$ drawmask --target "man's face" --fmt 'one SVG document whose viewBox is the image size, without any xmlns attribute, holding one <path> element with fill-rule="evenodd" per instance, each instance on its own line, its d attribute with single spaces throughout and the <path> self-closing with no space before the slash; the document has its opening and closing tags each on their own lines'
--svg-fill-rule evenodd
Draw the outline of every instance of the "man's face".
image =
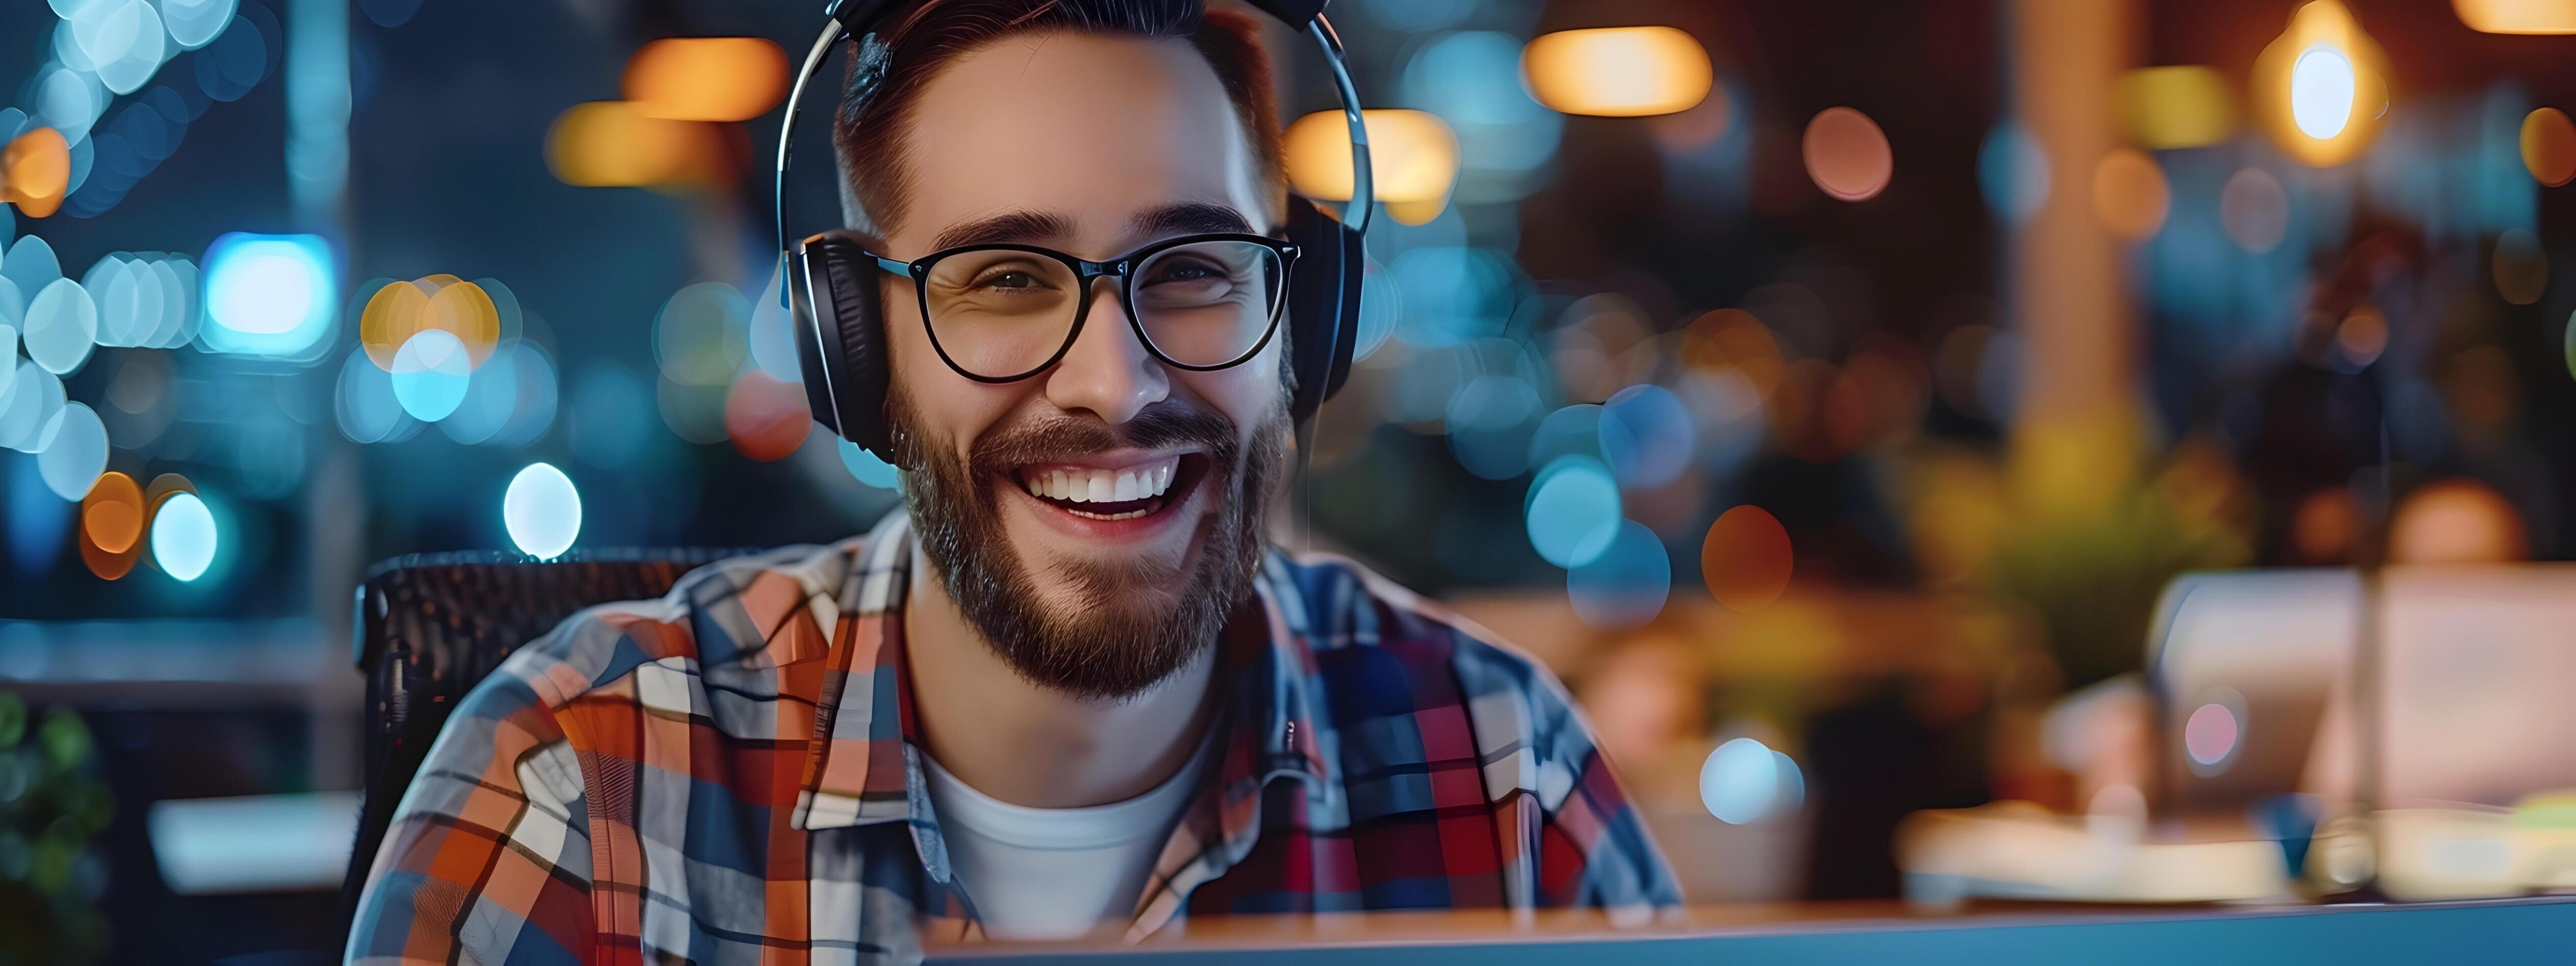
<svg viewBox="0 0 2576 966">
<path fill-rule="evenodd" d="M 1208 646 L 1259 564 L 1262 522 L 1287 435 L 1279 337 L 1242 364 L 1209 373 L 1174 369 L 1155 359 L 1134 334 L 1114 282 L 1095 282 L 1081 332 L 1059 362 L 1022 381 L 995 384 L 966 379 L 943 362 L 924 329 L 913 283 L 887 274 L 882 288 L 891 354 L 894 418 L 914 523 L 953 600 L 1024 676 L 1078 695 L 1123 698 L 1166 678 Z M 924 87 L 907 132 L 908 206 L 884 239 L 884 255 L 908 260 L 967 243 L 1029 243 L 1099 262 L 1184 233 L 1266 231 L 1272 206 L 1237 115 L 1205 59 L 1185 42 L 1058 32 L 1009 37 L 955 59 Z"/>
</svg>

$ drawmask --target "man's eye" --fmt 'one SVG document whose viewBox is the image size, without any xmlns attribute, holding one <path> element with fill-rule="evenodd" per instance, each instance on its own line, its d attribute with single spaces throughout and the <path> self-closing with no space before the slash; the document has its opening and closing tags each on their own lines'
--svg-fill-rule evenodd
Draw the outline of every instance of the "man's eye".
<svg viewBox="0 0 2576 966">
<path fill-rule="evenodd" d="M 1228 276 L 1221 268 L 1201 262 L 1190 261 L 1170 263 L 1159 266 L 1148 280 L 1148 284 L 1161 283 L 1181 283 L 1223 280 Z"/>
<path fill-rule="evenodd" d="M 988 273 L 977 281 L 974 287 L 984 289 L 1009 290 L 1032 290 L 1044 287 L 1042 280 L 1030 272 L 1019 270 L 1002 270 Z"/>
</svg>

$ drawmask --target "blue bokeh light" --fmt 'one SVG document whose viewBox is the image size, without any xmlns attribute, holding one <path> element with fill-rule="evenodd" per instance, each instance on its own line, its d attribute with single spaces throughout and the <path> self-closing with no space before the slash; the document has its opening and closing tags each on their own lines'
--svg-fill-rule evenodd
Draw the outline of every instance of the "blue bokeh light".
<svg viewBox="0 0 2576 966">
<path fill-rule="evenodd" d="M 1754 738 L 1740 737 L 1721 744 L 1705 761 L 1698 780 L 1702 802 L 1713 816 L 1729 824 L 1744 824 L 1793 811 L 1803 802 L 1804 784 L 1800 768 L 1787 755 L 1773 750 Z"/>
<path fill-rule="evenodd" d="M 1578 618 L 1597 628 L 1633 628 L 1653 620 L 1666 602 L 1672 581 L 1669 556 L 1659 537 L 1640 523 L 1622 520 L 1617 524 L 1615 535 L 1593 559 L 1568 570 L 1567 583 L 1571 604 Z"/>
<path fill-rule="evenodd" d="M 229 233 L 218 238 L 203 257 L 205 324 L 199 336 L 208 351 L 261 356 L 292 361 L 312 361 L 325 345 L 338 316 L 338 276 L 327 244 L 320 236 Z"/>
<path fill-rule="evenodd" d="M 0 459 L 10 465 L 4 535 L 15 574 L 22 580 L 32 581 L 48 573 L 69 541 L 67 537 L 76 506 L 59 499 L 48 490 L 35 459 Z"/>
<path fill-rule="evenodd" d="M 2007 121 L 1992 129 L 1981 147 L 1977 161 L 1977 177 L 1984 199 L 1993 212 L 2006 221 L 2019 224 L 2035 213 L 2048 195 L 2053 175 L 2046 154 L 2023 127 Z"/>
<path fill-rule="evenodd" d="M 541 559 L 557 558 L 570 548 L 577 537 L 583 520 L 580 496 L 572 481 L 560 470 L 541 461 L 523 468 L 510 482 L 503 499 L 503 519 L 511 540 L 522 552 Z"/>
<path fill-rule="evenodd" d="M 405 341 L 395 354 L 391 374 L 393 391 L 404 412 L 424 422 L 437 422 L 456 412 L 464 400 L 472 383 L 472 369 L 467 347 L 453 334 L 442 329 L 424 329 Z"/>
<path fill-rule="evenodd" d="M 1449 445 L 1457 461 L 1470 472 L 1485 479 L 1504 480 L 1518 476 L 1527 470 L 1530 430 L 1542 407 L 1538 391 L 1527 381 L 1515 376 L 1486 374 L 1470 380 L 1452 399 L 1446 415 Z"/>
<path fill-rule="evenodd" d="M 197 494 L 183 491 L 169 496 L 154 513 L 151 529 L 151 547 L 155 564 L 179 581 L 192 583 L 210 568 L 219 543 L 219 531 L 211 511 Z"/>
<path fill-rule="evenodd" d="M 1535 478 L 1525 507 L 1526 525 L 1533 548 L 1551 564 L 1571 568 L 1588 564 L 1608 550 L 1619 533 L 1622 508 L 1618 489 L 1606 467 L 1593 458 L 1574 455 L 1561 457 L 1546 465 Z"/>
<path fill-rule="evenodd" d="M 1674 394 L 1658 385 L 1640 384 L 1619 391 L 1603 405 L 1599 428 L 1601 445 L 1616 478 L 1625 485 L 1650 489 L 1671 482 L 1691 462 L 1696 435 L 1688 410 Z"/>
</svg>

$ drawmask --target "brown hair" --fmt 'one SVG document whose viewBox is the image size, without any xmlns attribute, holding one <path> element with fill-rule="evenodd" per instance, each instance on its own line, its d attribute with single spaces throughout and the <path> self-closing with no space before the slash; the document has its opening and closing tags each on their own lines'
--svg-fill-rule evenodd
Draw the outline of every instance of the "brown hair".
<svg viewBox="0 0 2576 966">
<path fill-rule="evenodd" d="M 1048 31 L 1066 31 L 1188 40 L 1210 65 L 1237 112 L 1274 205 L 1285 199 L 1282 153 L 1269 57 L 1259 39 L 1259 23 L 1255 14 L 1229 9 L 1208 10 L 1203 0 L 924 0 L 884 21 L 876 38 L 887 46 L 884 73 L 871 90 L 855 91 L 863 79 L 859 58 L 854 55 L 840 110 L 835 112 L 834 142 L 844 176 L 844 189 L 872 230 L 881 235 L 904 214 L 910 185 L 905 134 L 921 92 L 944 65 L 968 53 L 1009 36 Z"/>
</svg>

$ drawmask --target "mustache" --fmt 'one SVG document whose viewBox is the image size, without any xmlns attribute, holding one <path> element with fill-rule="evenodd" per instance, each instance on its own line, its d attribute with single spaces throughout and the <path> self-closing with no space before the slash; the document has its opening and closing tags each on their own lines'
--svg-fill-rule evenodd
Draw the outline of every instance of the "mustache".
<svg viewBox="0 0 2576 966">
<path fill-rule="evenodd" d="M 1125 446 L 1146 449 L 1196 446 L 1207 450 L 1219 465 L 1231 465 L 1238 445 L 1236 423 L 1215 410 L 1184 401 L 1168 399 L 1150 405 L 1125 422 L 1113 425 L 1099 419 L 1059 415 L 1034 418 L 985 431 L 973 446 L 968 463 L 977 475 L 1002 473 L 1033 463 L 1068 461 Z"/>
</svg>

